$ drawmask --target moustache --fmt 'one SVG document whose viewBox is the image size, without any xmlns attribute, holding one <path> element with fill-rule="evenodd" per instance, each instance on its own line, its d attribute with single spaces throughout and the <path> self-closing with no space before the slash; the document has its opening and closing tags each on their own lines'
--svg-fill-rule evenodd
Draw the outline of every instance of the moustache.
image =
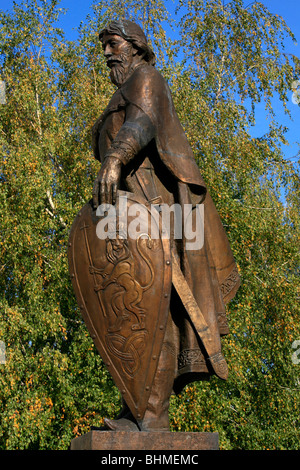
<svg viewBox="0 0 300 470">
<path fill-rule="evenodd" d="M 106 62 L 108 67 L 110 68 L 114 66 L 115 65 L 120 64 L 124 61 L 120 58 L 116 57 L 111 57 L 109 58 L 108 58 Z"/>
</svg>

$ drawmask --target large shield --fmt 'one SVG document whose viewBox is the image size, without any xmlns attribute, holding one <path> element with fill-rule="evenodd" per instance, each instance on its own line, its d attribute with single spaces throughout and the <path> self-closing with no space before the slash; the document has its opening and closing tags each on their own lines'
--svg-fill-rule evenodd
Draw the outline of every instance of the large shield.
<svg viewBox="0 0 300 470">
<path fill-rule="evenodd" d="M 170 240 L 163 234 L 156 215 L 157 211 L 131 193 L 119 191 L 116 206 L 105 207 L 106 213 L 101 206 L 95 211 L 91 202 L 86 204 L 78 214 L 71 229 L 68 254 L 70 275 L 78 304 L 87 327 L 96 347 L 135 418 L 139 421 L 143 418 L 151 391 L 164 336 L 167 321 L 171 291 L 171 263 Z"/>
</svg>

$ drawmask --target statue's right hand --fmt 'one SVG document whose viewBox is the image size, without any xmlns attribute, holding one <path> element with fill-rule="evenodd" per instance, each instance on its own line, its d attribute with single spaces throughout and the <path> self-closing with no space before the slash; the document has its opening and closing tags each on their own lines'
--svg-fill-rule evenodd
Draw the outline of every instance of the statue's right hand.
<svg viewBox="0 0 300 470">
<path fill-rule="evenodd" d="M 103 163 L 95 181 L 93 189 L 93 203 L 95 210 L 99 204 L 115 204 L 121 175 L 121 168 L 122 164 L 120 160 L 115 157 L 111 156 L 106 158 Z"/>
</svg>

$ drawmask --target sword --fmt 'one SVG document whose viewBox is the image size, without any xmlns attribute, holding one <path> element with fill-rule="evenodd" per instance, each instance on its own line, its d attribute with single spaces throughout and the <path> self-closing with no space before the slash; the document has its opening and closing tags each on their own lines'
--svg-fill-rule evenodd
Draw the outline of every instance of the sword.
<svg viewBox="0 0 300 470">
<path fill-rule="evenodd" d="M 208 355 L 208 360 L 217 376 L 222 379 L 226 380 L 228 376 L 228 367 L 225 359 L 220 351 L 216 351 L 209 326 L 206 321 L 182 272 L 174 253 L 172 253 L 172 282 L 194 326 L 199 336 Z"/>
</svg>

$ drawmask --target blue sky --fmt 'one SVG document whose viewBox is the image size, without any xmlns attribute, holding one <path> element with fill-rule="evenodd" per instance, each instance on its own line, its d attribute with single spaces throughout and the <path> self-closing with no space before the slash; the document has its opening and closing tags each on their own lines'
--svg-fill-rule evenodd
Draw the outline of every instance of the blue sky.
<svg viewBox="0 0 300 470">
<path fill-rule="evenodd" d="M 290 53 L 300 57 L 300 0 L 261 0 L 272 13 L 282 16 L 293 32 L 298 42 L 296 46 L 291 40 L 287 40 L 285 44 L 287 53 Z M 287 105 L 290 111 L 293 120 L 291 121 L 289 117 L 284 114 L 282 110 L 282 105 L 275 99 L 273 103 L 276 112 L 277 120 L 279 123 L 288 127 L 289 131 L 286 136 L 290 144 L 289 146 L 284 146 L 283 151 L 286 157 L 294 161 L 293 157 L 297 154 L 298 148 L 296 141 L 300 141 L 299 129 L 300 115 L 300 107 L 292 103 L 292 91 L 291 89 L 290 98 Z M 64 31 L 68 40 L 75 39 L 77 35 L 76 30 L 82 20 L 83 22 L 87 15 L 92 13 L 90 6 L 93 2 L 89 0 L 84 1 L 80 0 L 61 0 L 60 7 L 67 9 L 66 14 L 61 16 L 60 26 Z M 251 131 L 252 135 L 258 137 L 263 135 L 268 129 L 268 119 L 263 104 L 256 107 L 256 126 Z M 0 10 L 10 10 L 13 4 L 13 0 L 0 0 Z"/>
<path fill-rule="evenodd" d="M 260 0 L 272 13 L 281 15 L 294 34 L 298 42 L 297 46 L 290 39 L 285 42 L 286 52 L 294 55 L 300 58 L 300 4 L 299 0 Z M 296 161 L 293 157 L 297 154 L 299 147 L 296 142 L 300 142 L 300 107 L 292 103 L 292 90 L 287 106 L 290 111 L 293 122 L 282 110 L 282 105 L 274 100 L 274 108 L 276 111 L 277 119 L 278 123 L 284 125 L 290 129 L 286 136 L 290 144 L 288 147 L 284 145 L 283 150 L 286 157 L 292 161 Z M 256 118 L 256 126 L 253 133 L 256 137 L 262 135 L 267 129 L 267 117 L 263 105 L 257 107 Z M 297 79 L 300 80 L 300 75 Z"/>
</svg>

